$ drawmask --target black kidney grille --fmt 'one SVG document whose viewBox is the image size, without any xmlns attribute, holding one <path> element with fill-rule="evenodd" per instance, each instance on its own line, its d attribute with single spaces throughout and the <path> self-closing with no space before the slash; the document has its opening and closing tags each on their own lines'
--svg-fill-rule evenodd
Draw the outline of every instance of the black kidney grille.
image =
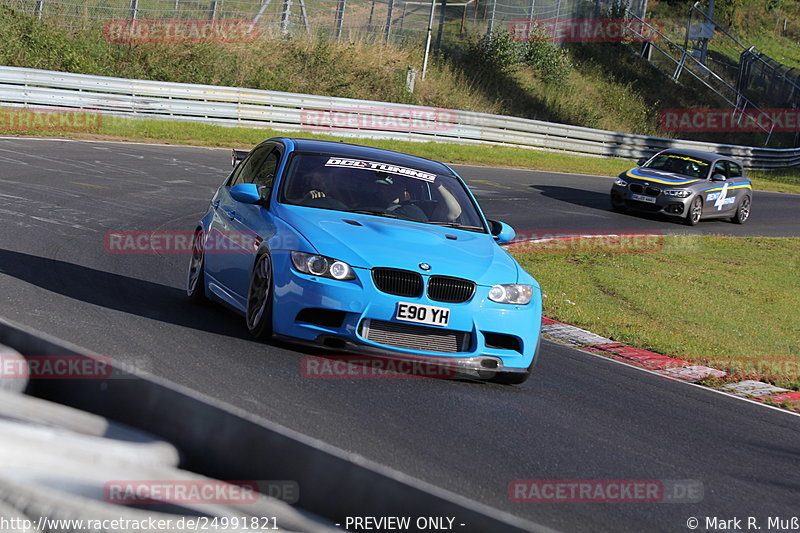
<svg viewBox="0 0 800 533">
<path fill-rule="evenodd" d="M 652 196 L 657 196 L 661 193 L 661 189 L 660 188 L 652 187 L 648 187 L 644 190 L 646 194 Z"/>
<path fill-rule="evenodd" d="M 633 183 L 629 185 L 629 189 L 634 193 L 642 193 L 644 189 L 642 185 L 634 183 Z"/>
<path fill-rule="evenodd" d="M 373 280 L 376 286 L 380 291 L 399 296 L 410 297 L 418 297 L 422 294 L 423 288 L 423 280 L 419 273 L 403 270 L 387 268 L 375 268 L 372 272 Z"/>
<path fill-rule="evenodd" d="M 476 284 L 469 280 L 445 276 L 431 276 L 428 283 L 428 296 L 432 300 L 450 303 L 461 303 L 470 300 L 475 292 Z"/>
</svg>

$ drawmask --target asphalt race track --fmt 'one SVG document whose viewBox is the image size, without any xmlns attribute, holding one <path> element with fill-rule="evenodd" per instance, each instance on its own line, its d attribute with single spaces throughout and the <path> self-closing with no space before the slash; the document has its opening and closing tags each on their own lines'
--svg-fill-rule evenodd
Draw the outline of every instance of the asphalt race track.
<svg viewBox="0 0 800 533">
<path fill-rule="evenodd" d="M 703 532 L 705 517 L 756 517 L 765 531 L 768 517 L 794 517 L 800 496 L 800 418 L 696 387 L 680 384 L 546 341 L 534 376 L 521 387 L 438 380 L 314 380 L 301 377 L 300 359 L 311 350 L 249 339 L 243 319 L 219 307 L 190 305 L 184 297 L 185 255 L 131 255 L 106 253 L 103 236 L 110 230 L 191 230 L 229 170 L 229 151 L 218 149 L 25 139 L 0 139 L 0 273 L 1 315 L 192 388 L 309 435 L 486 504 L 563 531 L 687 531 L 687 518 L 698 517 Z M 701 222 L 695 229 L 664 220 L 613 213 L 606 207 L 610 179 L 527 171 L 457 167 L 469 182 L 489 216 L 509 222 L 521 232 L 616 231 L 720 233 L 735 235 L 800 236 L 800 196 L 755 192 L 752 219 L 743 227 L 724 221 Z M 702 503 L 556 504 L 513 503 L 508 496 L 509 482 L 518 479 L 594 479 L 699 480 L 705 488 Z"/>
</svg>

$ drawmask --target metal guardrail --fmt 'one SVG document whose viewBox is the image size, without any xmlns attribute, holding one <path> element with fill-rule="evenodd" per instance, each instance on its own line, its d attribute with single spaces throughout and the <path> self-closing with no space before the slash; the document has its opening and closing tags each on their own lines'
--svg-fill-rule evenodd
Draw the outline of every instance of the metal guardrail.
<svg viewBox="0 0 800 533">
<path fill-rule="evenodd" d="M 665 148 L 683 148 L 719 152 L 739 159 L 750 168 L 777 168 L 800 165 L 800 148 L 778 149 L 731 145 L 653 137 L 608 131 L 513 117 L 409 105 L 241 88 L 129 79 L 0 66 L 0 106 L 97 112 L 108 115 L 169 120 L 188 120 L 230 126 L 238 125 L 315 133 L 332 133 L 344 137 L 502 145 L 567 152 L 581 155 L 638 158 L 648 156 Z"/>
</svg>

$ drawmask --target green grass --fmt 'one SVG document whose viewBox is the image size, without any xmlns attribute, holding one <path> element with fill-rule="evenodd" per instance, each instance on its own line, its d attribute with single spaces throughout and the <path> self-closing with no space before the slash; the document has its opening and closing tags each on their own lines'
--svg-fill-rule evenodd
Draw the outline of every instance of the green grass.
<svg viewBox="0 0 800 533">
<path fill-rule="evenodd" d="M 27 135 L 89 139 L 163 143 L 236 148 L 249 148 L 266 139 L 277 136 L 295 136 L 348 142 L 396 150 L 454 164 L 466 164 L 607 176 L 614 176 L 633 167 L 636 162 L 628 159 L 579 156 L 566 153 L 500 146 L 363 139 L 356 139 L 333 135 L 321 135 L 308 132 L 283 132 L 267 129 L 240 127 L 228 127 L 182 121 L 169 121 L 102 116 L 100 120 L 89 123 L 99 126 L 86 131 L 78 129 L 45 127 L 40 123 L 27 127 L 15 117 L 19 111 L 0 110 L 0 135 Z M 800 168 L 788 168 L 775 171 L 752 173 L 754 188 L 761 190 L 795 193 L 800 193 Z M 27 118 L 31 113 L 23 113 Z"/>
<path fill-rule="evenodd" d="M 712 236 L 667 236 L 650 242 L 647 249 L 620 254 L 620 248 L 569 251 L 561 250 L 548 251 L 546 247 L 517 247 L 513 253 L 522 266 L 540 282 L 544 295 L 544 311 L 547 316 L 584 328 L 606 337 L 677 358 L 729 371 L 729 382 L 744 379 L 762 379 L 790 389 L 800 390 L 800 282 L 800 238 L 739 238 Z"/>
</svg>

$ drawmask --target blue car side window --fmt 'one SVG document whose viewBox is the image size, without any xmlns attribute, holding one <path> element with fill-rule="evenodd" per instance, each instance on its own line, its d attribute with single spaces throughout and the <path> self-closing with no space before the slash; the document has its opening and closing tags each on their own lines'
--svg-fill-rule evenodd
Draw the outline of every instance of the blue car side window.
<svg viewBox="0 0 800 533">
<path fill-rule="evenodd" d="M 273 145 L 265 145 L 255 149 L 249 156 L 244 159 L 234 171 L 227 185 L 230 187 L 242 183 L 254 183 L 258 185 L 272 187 L 279 156 L 279 153 Z"/>
</svg>

